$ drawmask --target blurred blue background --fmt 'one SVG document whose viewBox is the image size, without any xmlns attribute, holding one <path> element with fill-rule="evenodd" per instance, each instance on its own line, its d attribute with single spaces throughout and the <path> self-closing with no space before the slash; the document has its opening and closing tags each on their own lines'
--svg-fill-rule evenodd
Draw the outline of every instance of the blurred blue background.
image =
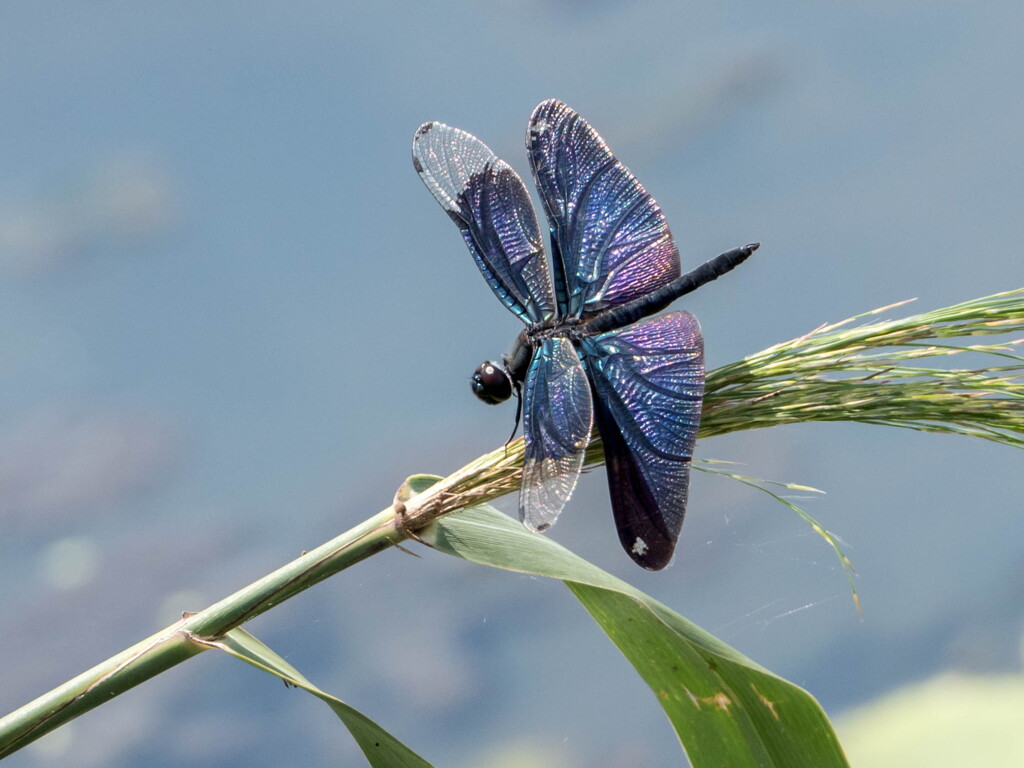
<svg viewBox="0 0 1024 768">
<path fill-rule="evenodd" d="M 661 203 L 688 267 L 752 239 L 764 246 L 746 266 L 680 302 L 702 320 L 711 368 L 835 320 L 912 296 L 919 311 L 1019 286 L 1024 145 L 1019 3 L 783 3 L 512 1 L 485 4 L 445 1 L 430 3 L 41 3 L 6 5 L 0 15 L 0 576 L 2 580 L 0 713 L 8 711 L 168 623 L 225 595 L 385 507 L 407 474 L 449 472 L 507 439 L 514 409 L 484 407 L 469 394 L 468 376 L 479 361 L 505 352 L 519 328 L 483 283 L 457 233 L 412 171 L 408 147 L 419 123 L 438 119 L 478 135 L 525 176 L 525 120 L 542 98 L 559 97 L 584 115 Z M 697 475 L 675 565 L 657 575 L 640 571 L 618 548 L 601 470 L 587 476 L 551 536 L 654 595 L 762 664 L 812 691 L 832 717 L 941 672 L 1019 675 L 1024 583 L 1021 455 L 983 442 L 855 425 L 819 425 L 746 433 L 699 443 L 698 457 L 743 461 L 745 474 L 818 486 L 829 495 L 800 502 L 843 540 L 858 571 L 863 621 L 831 550 L 805 525 L 770 498 L 726 480 Z M 366 712 L 438 766 L 638 766 L 679 764 L 678 745 L 653 696 L 561 585 L 475 567 L 428 552 L 419 558 L 386 552 L 261 617 L 249 627 L 321 686 Z M 361 761 L 348 735 L 321 703 L 228 659 L 206 654 L 80 719 L 10 759 L 11 766 L 331 765 Z"/>
</svg>

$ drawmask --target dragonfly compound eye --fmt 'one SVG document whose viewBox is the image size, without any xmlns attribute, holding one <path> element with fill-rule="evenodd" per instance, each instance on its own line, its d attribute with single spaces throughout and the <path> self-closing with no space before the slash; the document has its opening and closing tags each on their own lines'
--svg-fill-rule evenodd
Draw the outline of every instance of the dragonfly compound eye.
<svg viewBox="0 0 1024 768">
<path fill-rule="evenodd" d="M 471 387 L 475 395 L 484 402 L 490 404 L 499 404 L 509 399 L 513 391 L 512 381 L 502 364 L 492 361 L 486 361 L 477 367 L 471 379 Z"/>
</svg>

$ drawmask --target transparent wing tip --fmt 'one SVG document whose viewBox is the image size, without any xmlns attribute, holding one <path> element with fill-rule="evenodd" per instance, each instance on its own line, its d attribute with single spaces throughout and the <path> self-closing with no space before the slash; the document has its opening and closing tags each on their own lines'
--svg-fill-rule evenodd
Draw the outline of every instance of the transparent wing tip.
<svg viewBox="0 0 1024 768">
<path fill-rule="evenodd" d="M 543 533 L 552 527 L 553 522 L 542 522 L 536 525 L 531 519 L 523 519 L 523 522 L 526 528 L 532 532 L 537 533 Z"/>
<path fill-rule="evenodd" d="M 576 456 L 559 459 L 549 459 L 528 463 L 524 468 L 524 479 L 520 494 L 520 519 L 529 530 L 542 533 L 554 525 L 576 486 L 579 476 L 579 461 Z"/>
</svg>

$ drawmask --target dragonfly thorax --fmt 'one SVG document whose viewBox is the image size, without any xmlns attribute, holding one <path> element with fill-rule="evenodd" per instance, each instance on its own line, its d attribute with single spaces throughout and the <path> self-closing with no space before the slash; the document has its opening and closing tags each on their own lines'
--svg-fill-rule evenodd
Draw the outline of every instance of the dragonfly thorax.
<svg viewBox="0 0 1024 768">
<path fill-rule="evenodd" d="M 488 404 L 499 404 L 509 399 L 513 392 L 513 382 L 505 366 L 501 363 L 486 360 L 477 367 L 471 379 L 471 388 L 476 397 Z"/>
<path fill-rule="evenodd" d="M 576 341 L 584 335 L 585 324 L 580 318 L 557 318 L 530 325 L 525 331 L 525 341 L 533 348 L 539 347 L 544 340 L 559 337 L 563 337 Z"/>
</svg>

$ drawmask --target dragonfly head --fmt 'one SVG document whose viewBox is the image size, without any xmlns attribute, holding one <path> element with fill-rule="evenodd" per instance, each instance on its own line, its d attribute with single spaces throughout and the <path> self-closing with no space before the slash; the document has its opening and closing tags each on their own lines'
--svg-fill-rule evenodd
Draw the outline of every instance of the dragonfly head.
<svg viewBox="0 0 1024 768">
<path fill-rule="evenodd" d="M 471 387 L 474 394 L 485 403 L 493 405 L 501 403 L 509 399 L 513 392 L 513 383 L 511 377 L 503 364 L 492 361 L 486 361 L 477 367 L 471 379 Z"/>
</svg>

